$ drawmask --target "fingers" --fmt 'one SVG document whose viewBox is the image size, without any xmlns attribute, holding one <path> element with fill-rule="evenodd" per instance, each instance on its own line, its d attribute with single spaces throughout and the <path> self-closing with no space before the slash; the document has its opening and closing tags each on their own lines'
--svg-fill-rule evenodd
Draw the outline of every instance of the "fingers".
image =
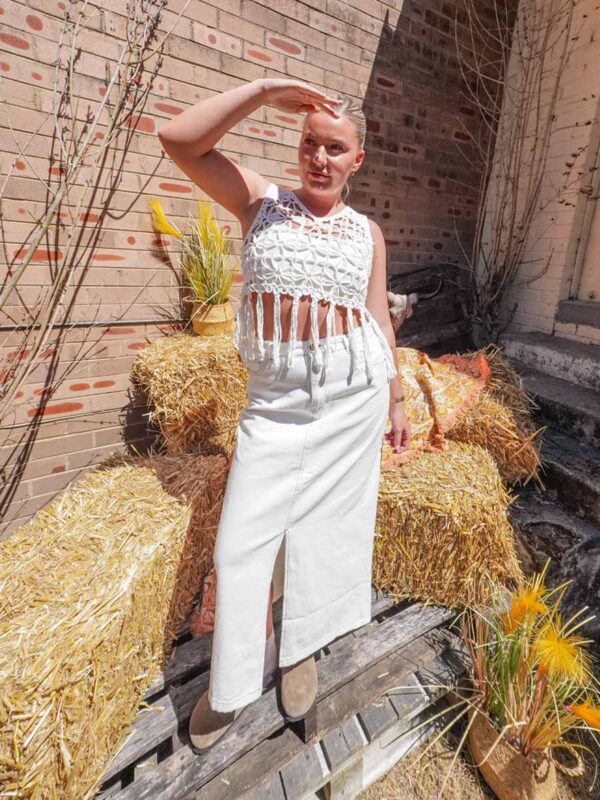
<svg viewBox="0 0 600 800">
<path fill-rule="evenodd" d="M 320 108 L 330 114 L 330 115 L 338 118 L 339 114 L 333 106 L 342 104 L 343 100 L 331 97 L 317 89 L 308 86 L 303 90 L 306 95 L 307 100 L 313 100 L 313 110 L 317 110 Z"/>
</svg>

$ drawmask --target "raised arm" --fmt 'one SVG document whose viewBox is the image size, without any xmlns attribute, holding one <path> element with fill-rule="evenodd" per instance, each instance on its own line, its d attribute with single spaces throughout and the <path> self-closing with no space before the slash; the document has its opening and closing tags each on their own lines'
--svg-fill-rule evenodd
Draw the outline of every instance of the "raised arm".
<svg viewBox="0 0 600 800">
<path fill-rule="evenodd" d="M 214 200 L 237 217 L 243 226 L 253 204 L 263 197 L 269 181 L 255 171 L 242 167 L 214 148 L 217 143 L 233 126 L 265 104 L 273 105 L 278 109 L 294 112 L 311 111 L 318 107 L 334 113 L 331 104 L 339 101 L 300 81 L 281 79 L 257 79 L 200 101 L 161 126 L 158 136 L 164 150 L 186 175 Z"/>
</svg>

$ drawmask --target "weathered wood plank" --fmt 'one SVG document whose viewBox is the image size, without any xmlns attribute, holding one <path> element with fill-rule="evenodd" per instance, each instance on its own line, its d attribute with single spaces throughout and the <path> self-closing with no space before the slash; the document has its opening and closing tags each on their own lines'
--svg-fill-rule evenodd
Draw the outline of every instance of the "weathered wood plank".
<svg viewBox="0 0 600 800">
<path fill-rule="evenodd" d="M 358 711 L 360 706 L 346 702 L 341 715 L 336 707 L 327 712 L 326 697 L 347 684 L 351 695 L 351 683 L 366 669 L 373 681 L 377 676 L 377 668 L 369 666 L 393 654 L 399 659 L 409 674 L 421 665 L 422 660 L 411 669 L 409 665 L 414 662 L 408 651 L 396 653 L 425 633 L 444 623 L 452 615 L 449 611 L 440 607 L 414 605 L 402 610 L 376 627 L 369 636 L 356 638 L 349 635 L 346 648 L 322 659 L 317 663 L 319 678 L 318 702 L 320 703 L 318 717 L 319 735 L 324 735 L 349 715 L 348 706 Z M 155 800 L 160 797 L 161 787 L 169 787 L 169 800 L 182 800 L 262 741 L 283 726 L 284 722 L 278 707 L 275 690 L 271 689 L 243 711 L 226 737 L 200 758 L 185 746 L 136 783 L 124 788 L 118 796 L 118 800 Z M 199 684 L 193 691 L 193 697 L 197 697 L 203 689 L 199 685 L 208 678 L 206 674 L 195 679 Z M 371 694 L 362 687 L 362 694 L 369 703 L 379 695 Z M 381 680 L 378 685 L 380 694 L 390 686 Z"/>
<path fill-rule="evenodd" d="M 277 784 L 281 791 L 281 796 L 284 797 L 279 771 L 293 760 L 306 747 L 291 728 L 285 728 L 277 735 L 266 739 L 232 764 L 225 772 L 221 773 L 205 784 L 194 795 L 194 800 L 239 800 L 239 798 L 253 797 L 253 791 L 260 787 L 263 792 L 272 793 L 277 797 Z M 168 800 L 166 798 L 156 796 L 156 800 Z"/>
<path fill-rule="evenodd" d="M 441 654 L 424 668 L 418 670 L 417 676 L 423 687 L 431 699 L 436 699 L 445 693 L 456 681 L 456 674 L 450 665 Z"/>
<path fill-rule="evenodd" d="M 272 778 L 265 782 L 262 782 L 248 793 L 236 796 L 231 800 L 286 800 L 285 793 L 281 781 L 281 776 L 277 772 Z"/>
<path fill-rule="evenodd" d="M 328 732 L 321 741 L 322 748 L 328 765 L 331 772 L 336 771 L 345 762 L 362 749 L 364 742 L 358 727 L 359 723 L 355 716 L 353 716 L 346 720 L 337 728 Z"/>
<path fill-rule="evenodd" d="M 182 725 L 188 720 L 196 702 L 208 686 L 209 673 L 204 673 L 180 687 L 172 688 L 169 695 L 162 696 L 155 706 L 162 711 L 143 710 L 130 730 L 130 734 L 103 774 L 102 782 L 109 780 L 122 770 L 165 741 Z"/>
<path fill-rule="evenodd" d="M 325 777 L 317 751 L 320 747 L 319 742 L 308 747 L 302 752 L 287 766 L 281 770 L 281 778 L 285 793 L 286 800 L 296 800 L 308 793 L 317 789 L 323 784 Z"/>
<path fill-rule="evenodd" d="M 358 716 L 370 742 L 398 721 L 398 717 L 394 708 L 387 697 L 383 696 L 372 703 L 363 709 L 359 711 Z"/>
<path fill-rule="evenodd" d="M 377 699 L 391 688 L 402 683 L 420 667 L 430 662 L 444 647 L 444 639 L 435 635 L 435 631 L 408 643 L 372 666 L 367 667 L 350 682 L 340 684 L 339 688 L 320 699 L 317 708 L 317 734 L 320 738 L 342 720 L 358 712 Z"/>
<path fill-rule="evenodd" d="M 416 675 L 410 675 L 396 691 L 389 691 L 387 695 L 395 709 L 399 719 L 407 719 L 412 717 L 428 705 L 430 701 L 429 695 L 422 686 Z"/>
</svg>

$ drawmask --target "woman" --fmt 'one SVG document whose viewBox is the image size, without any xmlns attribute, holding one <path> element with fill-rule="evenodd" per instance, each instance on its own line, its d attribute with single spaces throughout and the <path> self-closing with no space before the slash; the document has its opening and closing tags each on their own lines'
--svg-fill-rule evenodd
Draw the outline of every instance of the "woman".
<svg viewBox="0 0 600 800">
<path fill-rule="evenodd" d="M 284 557 L 282 625 L 278 661 L 281 671 L 281 701 L 287 720 L 301 719 L 315 703 L 318 678 L 313 654 L 333 639 L 371 620 L 371 565 L 382 440 L 389 414 L 391 429 L 388 436 L 397 453 L 407 448 L 410 438 L 386 293 L 386 252 L 380 226 L 343 203 L 348 178 L 358 170 L 364 158 L 365 118 L 349 98 L 332 98 L 308 84 L 288 79 L 259 79 L 201 101 L 164 125 L 158 135 L 166 153 L 202 190 L 239 219 L 243 236 L 241 262 L 244 281 L 233 339 L 248 370 L 248 404 L 240 416 L 236 442 L 215 543 L 216 601 L 209 688 L 198 701 L 189 723 L 193 750 L 203 752 L 223 736 L 239 713 L 262 693 L 265 667 L 265 634 L 274 568 Z M 225 133 L 265 103 L 285 113 L 306 113 L 298 154 L 300 189 L 285 189 L 213 149 Z"/>
</svg>

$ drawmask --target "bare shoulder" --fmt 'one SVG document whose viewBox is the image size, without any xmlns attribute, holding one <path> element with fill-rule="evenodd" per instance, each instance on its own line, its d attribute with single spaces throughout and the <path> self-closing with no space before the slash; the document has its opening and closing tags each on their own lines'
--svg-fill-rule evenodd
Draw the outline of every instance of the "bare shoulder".
<svg viewBox="0 0 600 800">
<path fill-rule="evenodd" d="M 378 248 L 385 249 L 385 242 L 383 233 L 378 223 L 371 219 L 372 218 L 367 217 L 373 240 L 375 247 Z"/>
</svg>

